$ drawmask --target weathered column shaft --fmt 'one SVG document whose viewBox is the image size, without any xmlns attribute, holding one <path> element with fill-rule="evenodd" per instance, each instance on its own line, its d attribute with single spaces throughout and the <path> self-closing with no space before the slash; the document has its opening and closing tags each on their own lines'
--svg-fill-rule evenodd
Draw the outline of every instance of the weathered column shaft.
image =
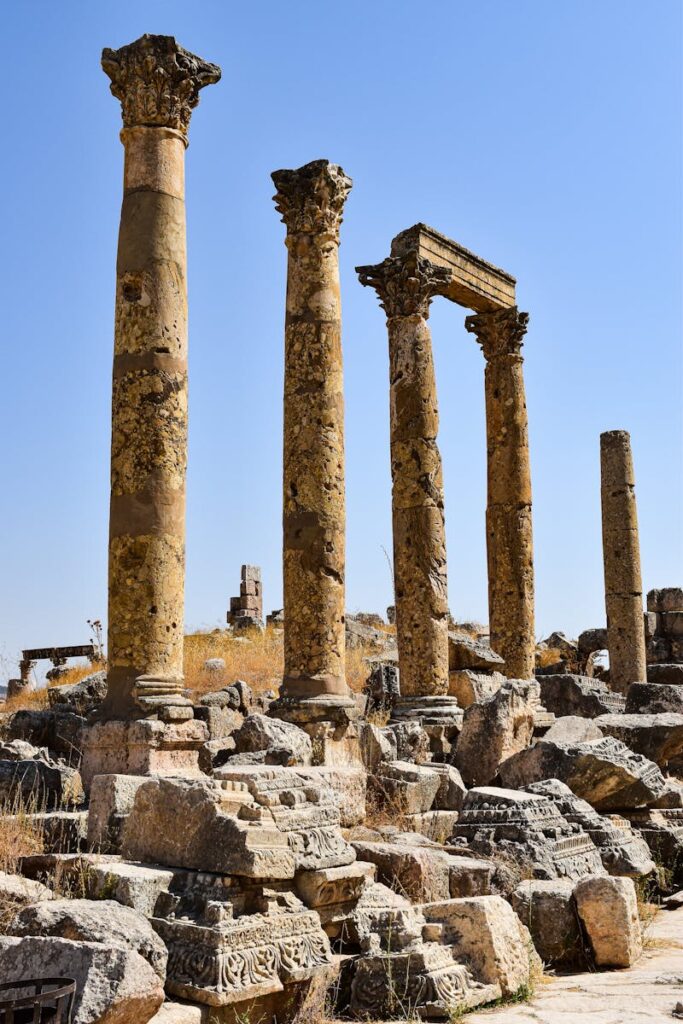
<svg viewBox="0 0 683 1024">
<path fill-rule="evenodd" d="M 487 506 L 486 515 L 490 640 L 492 648 L 504 658 L 508 678 L 533 679 L 535 670 L 534 603 L 534 582 L 531 485 L 528 437 L 528 424 L 521 349 L 529 315 L 512 308 L 472 315 L 466 318 L 466 329 L 475 334 L 486 358 L 485 389 L 487 444 Z"/>
<path fill-rule="evenodd" d="M 296 170 L 279 170 L 272 175 L 277 191 L 275 201 L 287 229 L 288 266 L 285 332 L 283 509 L 284 673 L 281 696 L 285 698 L 347 697 L 349 693 L 345 678 L 345 504 L 344 415 L 338 246 L 343 207 L 352 184 L 341 168 L 321 159 Z"/>
<path fill-rule="evenodd" d="M 624 692 L 632 682 L 646 680 L 646 656 L 641 571 L 634 472 L 629 432 L 617 430 L 604 433 L 600 436 L 602 525 L 605 592 L 610 670 L 610 683 L 613 689 Z"/>
<path fill-rule="evenodd" d="M 187 322 L 184 159 L 191 108 L 197 105 L 199 88 L 220 78 L 220 70 L 181 49 L 172 37 L 145 36 L 129 46 L 103 52 L 103 68 L 112 80 L 111 92 L 122 101 L 124 129 L 120 135 L 125 148 L 124 189 L 118 249 L 112 409 L 111 488 L 109 557 L 108 682 L 106 711 L 112 717 L 150 712 L 164 705 L 184 702 L 181 693 L 183 675 L 185 506 L 187 446 Z"/>
<path fill-rule="evenodd" d="M 374 286 L 387 315 L 390 369 L 390 420 L 395 604 L 401 692 L 402 698 L 437 696 L 448 693 L 448 606 L 443 484 L 441 458 L 437 443 L 438 409 L 430 330 L 427 322 L 431 299 L 450 279 L 450 272 L 432 265 L 428 260 L 411 255 L 390 258 L 376 266 L 356 268 L 362 284 Z"/>
</svg>

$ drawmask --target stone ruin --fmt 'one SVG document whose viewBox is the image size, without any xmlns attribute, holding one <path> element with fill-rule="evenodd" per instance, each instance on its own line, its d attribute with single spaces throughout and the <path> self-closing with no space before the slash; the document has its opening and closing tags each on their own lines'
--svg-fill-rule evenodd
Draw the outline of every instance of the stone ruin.
<svg viewBox="0 0 683 1024">
<path fill-rule="evenodd" d="M 284 673 L 274 701 L 238 681 L 200 697 L 185 689 L 182 669 L 187 438 L 187 328 L 184 169 L 190 118 L 203 87 L 220 81 L 220 68 L 179 47 L 173 37 L 148 35 L 101 58 L 123 115 L 124 187 L 117 265 L 112 411 L 108 667 L 61 694 L 48 710 L 21 710 L 1 716 L 0 798 L 44 800 L 27 818 L 42 828 L 46 851 L 22 858 L 16 875 L 0 875 L 0 896 L 17 906 L 0 941 L 0 977 L 14 979 L 48 970 L 78 976 L 74 1024 L 124 1019 L 161 1024 L 319 1021 L 325 997 L 341 1019 L 452 1019 L 467 1009 L 527 992 L 543 958 L 549 965 L 628 967 L 642 948 L 634 878 L 664 893 L 681 881 L 683 842 L 683 591 L 652 590 L 643 616 L 633 465 L 628 434 L 616 430 L 601 437 L 603 540 L 607 629 L 583 644 L 553 633 L 547 644 L 563 654 L 558 671 L 536 673 L 530 468 L 522 348 L 530 317 L 516 307 L 514 278 L 423 223 L 397 234 L 384 262 L 357 268 L 361 283 L 375 288 L 387 318 L 395 593 L 395 641 L 374 652 L 367 693 L 352 694 L 345 675 L 345 648 L 383 637 L 382 622 L 345 613 L 345 481 L 339 247 L 343 209 L 353 183 L 340 167 L 324 159 L 272 174 L 287 245 L 283 491 Z M 428 317 L 437 296 L 470 309 L 465 324 L 484 352 L 488 485 L 486 520 L 490 632 L 460 629 L 450 622 L 436 382 Z M 227 617 L 233 628 L 263 626 L 260 569 L 245 565 Z M 590 676 L 587 659 L 596 640 L 610 649 L 609 678 Z M 71 886 L 84 898 L 62 899 Z"/>
<path fill-rule="evenodd" d="M 262 630 L 264 626 L 263 619 L 263 601 L 261 571 L 260 567 L 251 565 L 242 565 L 241 569 L 240 592 L 238 596 L 230 598 L 230 605 L 227 615 L 227 622 L 234 630 L 257 629 Z"/>
</svg>

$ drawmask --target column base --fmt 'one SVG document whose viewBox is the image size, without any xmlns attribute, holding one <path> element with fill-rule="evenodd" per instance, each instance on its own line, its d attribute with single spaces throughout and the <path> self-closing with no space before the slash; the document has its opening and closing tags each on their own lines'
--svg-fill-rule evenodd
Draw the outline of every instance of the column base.
<svg viewBox="0 0 683 1024">
<path fill-rule="evenodd" d="M 360 716 L 360 710 L 353 696 L 331 695 L 300 697 L 281 696 L 271 704 L 268 715 L 297 725 L 310 736 L 313 746 L 313 764 L 343 767 L 355 766 L 362 763 L 358 731 L 356 723 Z"/>
<path fill-rule="evenodd" d="M 84 729 L 81 774 L 86 792 L 95 775 L 112 774 L 147 776 L 204 776 L 199 767 L 199 749 L 209 737 L 204 723 L 193 719 L 181 721 L 162 721 L 155 719 L 138 719 L 129 721 L 109 721 L 97 722 Z"/>
<path fill-rule="evenodd" d="M 408 696 L 399 698 L 392 709 L 391 721 L 396 723 L 420 719 L 423 725 L 439 725 L 454 724 L 461 725 L 464 713 L 456 698 L 446 694 L 414 697 Z"/>
</svg>

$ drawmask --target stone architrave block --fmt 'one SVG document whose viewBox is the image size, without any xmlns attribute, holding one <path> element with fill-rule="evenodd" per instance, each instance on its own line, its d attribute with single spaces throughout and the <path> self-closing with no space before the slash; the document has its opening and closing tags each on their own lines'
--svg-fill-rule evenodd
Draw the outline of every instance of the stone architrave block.
<svg viewBox="0 0 683 1024">
<path fill-rule="evenodd" d="M 402 812 L 408 814 L 421 813 L 431 809 L 442 783 L 442 779 L 439 773 L 426 766 L 403 761 L 396 761 L 380 766 L 377 775 L 373 777 L 373 783 L 380 799 L 395 809 L 397 814 Z"/>
<path fill-rule="evenodd" d="M 84 899 L 56 899 L 26 907 L 17 914 L 10 925 L 10 933 L 16 936 L 36 935 L 66 938 L 76 941 L 97 942 L 113 947 L 121 947 L 135 950 L 148 962 L 163 983 L 166 975 L 167 949 L 146 918 L 134 910 L 111 900 L 96 901 Z"/>
<path fill-rule="evenodd" d="M 500 774 L 505 785 L 517 789 L 548 779 L 560 779 L 578 796 L 586 800 L 599 811 L 617 811 L 624 808 L 637 808 L 653 803 L 666 792 L 666 783 L 658 766 L 641 755 L 634 753 L 621 742 L 611 737 L 606 737 L 601 740 L 586 741 L 578 744 L 558 744 L 541 739 L 533 747 L 514 755 L 501 765 Z"/>
<path fill-rule="evenodd" d="M 558 717 L 573 716 L 592 718 L 599 715 L 624 710 L 624 695 L 613 693 L 604 682 L 587 676 L 568 674 L 538 675 L 542 704 Z"/>
<path fill-rule="evenodd" d="M 683 687 L 664 683 L 644 682 L 635 682 L 628 688 L 625 711 L 626 715 L 655 715 L 669 713 L 679 715 L 683 714 Z"/>
<path fill-rule="evenodd" d="M 544 963 L 551 965 L 578 966 L 584 963 L 583 944 L 573 894 L 575 882 L 565 879 L 552 880 L 524 880 L 511 895 L 512 907 L 523 924 L 529 929 L 535 949 Z"/>
<path fill-rule="evenodd" d="M 533 947 L 528 930 L 520 921 L 510 905 L 500 896 L 488 895 L 424 904 L 421 908 L 427 920 L 443 924 L 443 942 L 451 947 L 455 959 L 469 968 L 478 982 L 498 986 L 503 997 L 513 997 L 522 987 L 529 987 L 533 965 Z"/>
<path fill-rule="evenodd" d="M 595 722 L 604 735 L 611 736 L 621 741 L 634 752 L 647 758 L 663 768 L 671 760 L 683 754 L 683 714 L 669 713 L 652 714 L 638 713 L 636 714 L 612 714 L 599 716 Z"/>
<path fill-rule="evenodd" d="M 164 985 L 152 967 L 134 950 L 96 942 L 76 941 L 59 937 L 26 936 L 22 937 L 0 937 L 0 978 L 70 977 L 76 980 L 77 987 L 71 1024 L 147 1024 L 164 1002 Z"/>
<path fill-rule="evenodd" d="M 470 705 L 465 712 L 462 728 L 456 748 L 455 762 L 467 786 L 488 784 L 495 778 L 500 764 L 512 755 L 528 746 L 533 736 L 535 710 L 539 703 L 539 686 L 535 681 L 510 680 L 491 698 L 481 703 Z"/>
<path fill-rule="evenodd" d="M 578 881 L 574 891 L 578 912 L 589 939 L 597 967 L 630 967 L 642 953 L 642 934 L 634 882 L 631 878 L 602 877 L 598 878 L 588 877 Z"/>
</svg>

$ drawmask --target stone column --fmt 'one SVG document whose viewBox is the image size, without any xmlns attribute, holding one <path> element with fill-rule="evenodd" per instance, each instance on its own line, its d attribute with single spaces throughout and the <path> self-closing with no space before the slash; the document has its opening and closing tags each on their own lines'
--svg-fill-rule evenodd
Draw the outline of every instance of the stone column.
<svg viewBox="0 0 683 1024">
<path fill-rule="evenodd" d="M 431 300 L 449 283 L 452 273 L 413 253 L 390 257 L 375 266 L 356 267 L 361 283 L 375 288 L 387 317 L 390 371 L 390 427 L 395 605 L 402 705 L 434 702 L 448 693 L 448 615 L 444 501 L 441 458 L 437 443 L 438 409 L 430 329 L 427 322 Z"/>
<path fill-rule="evenodd" d="M 600 436 L 602 526 L 605 591 L 611 688 L 624 693 L 632 682 L 646 680 L 646 655 L 640 558 L 634 472 L 629 433 L 625 431 L 617 430 L 604 433 Z"/>
<path fill-rule="evenodd" d="M 307 703 L 301 722 L 309 720 L 313 705 L 348 704 L 350 700 L 345 678 L 345 508 L 344 415 L 338 246 L 343 207 L 353 183 L 337 165 L 321 159 L 294 170 L 278 170 L 271 175 L 277 190 L 275 201 L 287 229 L 288 267 L 285 330 L 283 519 L 284 675 L 277 715 Z"/>
<path fill-rule="evenodd" d="M 103 713 L 110 718 L 143 717 L 169 706 L 187 703 L 181 695 L 183 680 L 185 496 L 187 448 L 187 323 L 184 158 L 191 112 L 198 102 L 200 89 L 220 79 L 220 69 L 183 49 L 169 36 L 146 35 L 126 47 L 103 50 L 102 67 L 111 80 L 111 91 L 122 103 L 123 129 L 120 135 L 125 149 L 124 192 L 118 244 L 112 419 L 108 635 L 108 692 Z"/>
<path fill-rule="evenodd" d="M 487 506 L 486 515 L 490 637 L 491 647 L 505 659 L 508 678 L 532 679 L 535 673 L 534 586 L 531 494 L 527 415 L 521 349 L 529 318 L 527 313 L 519 313 L 517 306 L 466 317 L 465 328 L 475 334 L 486 358 L 485 391 L 487 437 Z"/>
</svg>

